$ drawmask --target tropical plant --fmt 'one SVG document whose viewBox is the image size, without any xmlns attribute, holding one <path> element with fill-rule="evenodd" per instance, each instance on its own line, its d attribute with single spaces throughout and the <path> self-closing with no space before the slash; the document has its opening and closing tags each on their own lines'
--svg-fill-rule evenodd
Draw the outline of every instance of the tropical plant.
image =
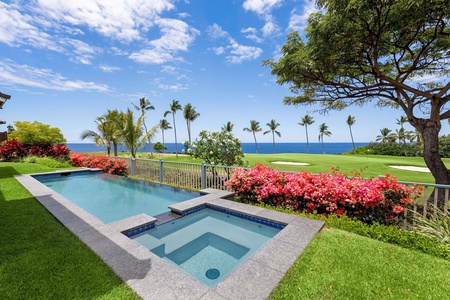
<svg viewBox="0 0 450 300">
<path fill-rule="evenodd" d="M 399 143 L 403 145 L 404 152 L 405 156 L 408 156 L 406 148 L 407 148 L 406 140 L 410 140 L 412 135 L 410 131 L 405 130 L 405 128 L 403 127 L 399 129 L 396 129 L 394 134 L 393 135 L 397 141 L 398 138 Z"/>
<path fill-rule="evenodd" d="M 190 103 L 189 103 L 185 105 L 183 111 L 183 115 L 186 121 L 187 128 L 188 134 L 188 139 L 190 145 L 191 143 L 191 122 L 193 122 L 196 118 L 200 116 L 200 115 Z"/>
<path fill-rule="evenodd" d="M 163 152 L 168 149 L 167 148 L 164 144 L 160 142 L 156 142 L 153 147 L 154 150 L 161 153 L 162 152 Z"/>
<path fill-rule="evenodd" d="M 306 114 L 303 118 L 302 116 L 301 122 L 297 123 L 300 125 L 305 127 L 306 135 L 307 144 L 306 153 L 309 153 L 309 141 L 308 130 L 308 126 L 313 124 L 315 122 L 313 118 L 313 117 L 308 114 Z"/>
<path fill-rule="evenodd" d="M 354 116 L 349 115 L 346 122 L 349 127 L 352 143 L 353 149 L 353 153 L 356 154 L 355 145 L 352 132 L 352 127 L 355 123 L 356 121 Z"/>
<path fill-rule="evenodd" d="M 139 105 L 137 105 L 133 104 L 134 108 L 139 111 L 140 111 L 143 117 L 143 125 L 146 133 L 148 130 L 145 121 L 145 115 L 148 110 L 155 110 L 155 108 L 151 103 L 151 102 L 144 97 L 143 97 L 139 99 Z M 150 136 L 148 140 L 148 142 L 150 151 L 151 153 L 152 146 Z"/>
<path fill-rule="evenodd" d="M 158 125 L 154 126 L 148 131 L 144 131 L 143 128 L 144 115 L 141 115 L 135 122 L 134 118 L 133 111 L 129 109 L 125 112 L 120 112 L 116 118 L 113 121 L 117 127 L 118 133 L 120 139 L 123 143 L 130 151 L 133 158 L 135 158 L 137 150 L 143 148 L 147 140 L 155 135 L 157 131 Z"/>
<path fill-rule="evenodd" d="M 320 10 L 309 17 L 306 29 L 308 39 L 304 42 L 297 32 L 290 33 L 277 61 L 267 59 L 264 65 L 269 65 L 279 84 L 290 84 L 289 90 L 294 94 L 284 98 L 284 104 L 301 105 L 323 104 L 323 109 L 342 109 L 354 104 L 359 105 L 374 101 L 378 107 L 394 107 L 402 110 L 413 127 L 419 131 L 424 141 L 424 159 L 437 184 L 450 184 L 450 173 L 439 155 L 439 134 L 441 127 L 441 121 L 450 117 L 450 84 L 449 80 L 450 66 L 450 2 L 446 0 L 377 1 L 367 0 L 340 1 L 330 0 L 320 0 L 316 2 Z M 433 81 L 420 80 L 425 75 Z"/>
<path fill-rule="evenodd" d="M 262 131 L 262 129 L 259 125 L 259 124 L 260 123 L 255 120 L 250 120 L 250 127 L 247 127 L 243 129 L 243 131 L 252 132 L 253 134 L 254 139 L 255 143 L 256 154 L 258 154 L 258 147 L 256 137 L 256 132 L 258 132 Z"/>
<path fill-rule="evenodd" d="M 319 127 L 319 134 L 318 139 L 320 143 L 321 141 L 322 147 L 322 153 L 325 154 L 324 145 L 324 136 L 326 136 L 330 137 L 332 134 L 329 130 L 328 126 L 324 123 L 322 123 Z"/>
<path fill-rule="evenodd" d="M 51 144 L 66 143 L 66 140 L 63 135 L 60 129 L 56 127 L 52 127 L 49 125 L 41 123 L 37 121 L 32 122 L 24 121 L 14 121 L 15 130 L 9 134 L 9 139 L 14 139 L 22 143 L 31 145 L 36 144 L 46 145 Z"/>
<path fill-rule="evenodd" d="M 376 141 L 382 143 L 386 143 L 391 141 L 391 137 L 390 139 L 391 133 L 392 133 L 390 129 L 386 128 L 382 128 L 381 130 L 380 128 L 380 136 L 379 134 L 376 138 Z"/>
<path fill-rule="evenodd" d="M 161 143 L 165 144 L 164 133 L 164 131 L 173 128 L 169 125 L 171 124 L 165 119 L 161 119 L 159 123 L 159 128 L 161 129 L 162 135 L 162 140 L 163 142 Z"/>
<path fill-rule="evenodd" d="M 276 153 L 276 147 L 275 138 L 275 134 L 276 134 L 280 137 L 281 137 L 281 133 L 275 129 L 279 126 L 281 125 L 275 121 L 277 120 L 272 119 L 269 123 L 265 124 L 269 127 L 269 130 L 264 132 L 263 135 L 264 135 L 271 132 L 272 134 L 274 150 L 274 153 Z"/>
<path fill-rule="evenodd" d="M 182 110 L 182 107 L 177 100 L 172 100 L 172 102 L 170 105 L 170 110 L 169 110 L 164 113 L 164 117 L 165 117 L 169 114 L 172 114 L 173 120 L 173 125 L 175 141 L 175 147 L 176 157 L 178 157 L 178 148 L 177 139 L 176 126 L 175 117 L 176 113 L 178 110 Z"/>
<path fill-rule="evenodd" d="M 70 154 L 70 161 L 72 165 L 78 167 L 97 168 L 101 169 L 106 173 L 123 176 L 126 176 L 128 173 L 128 168 L 125 159 L 113 158 L 107 156 L 91 154 L 83 153 L 74 153 L 76 152 Z"/>
<path fill-rule="evenodd" d="M 448 210 L 445 212 L 435 206 L 431 204 L 430 207 L 431 212 L 425 217 L 417 212 L 413 212 L 413 219 L 415 224 L 413 228 L 417 233 L 427 236 L 431 238 L 435 239 L 447 247 L 450 252 L 450 216 Z"/>
<path fill-rule="evenodd" d="M 188 152 L 196 158 L 201 158 L 208 164 L 213 165 L 236 166 L 240 166 L 244 165 L 244 160 L 243 162 L 244 155 L 242 151 L 240 140 L 234 137 L 232 133 L 225 131 L 218 131 L 212 132 L 205 130 L 200 132 L 199 139 L 196 139 L 192 145 L 192 149 L 188 149 Z"/>
<path fill-rule="evenodd" d="M 234 125 L 234 124 L 229 121 L 221 127 L 221 130 L 227 132 L 232 132 Z"/>
<path fill-rule="evenodd" d="M 87 139 L 91 139 L 95 144 L 101 147 L 106 146 L 107 150 L 107 155 L 110 156 L 111 151 L 111 147 L 113 136 L 114 124 L 112 127 L 112 123 L 107 121 L 107 120 L 103 115 L 102 117 L 98 117 L 95 121 L 97 129 L 96 131 L 92 130 L 84 130 L 79 137 L 83 140 Z"/>
</svg>

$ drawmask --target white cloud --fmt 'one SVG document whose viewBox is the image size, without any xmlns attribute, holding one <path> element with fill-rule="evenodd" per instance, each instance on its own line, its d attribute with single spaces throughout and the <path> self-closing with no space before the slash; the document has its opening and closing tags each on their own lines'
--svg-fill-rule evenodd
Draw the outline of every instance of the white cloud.
<svg viewBox="0 0 450 300">
<path fill-rule="evenodd" d="M 110 73 L 121 70 L 121 68 L 117 67 L 109 66 L 105 65 L 101 65 L 100 64 L 99 69 L 106 73 Z"/>
<path fill-rule="evenodd" d="M 247 60 L 253 60 L 259 57 L 262 53 L 263 52 L 261 48 L 250 46 L 245 46 L 241 45 L 234 41 L 235 40 L 230 39 L 230 41 L 231 45 L 229 47 L 231 48 L 230 53 L 230 55 L 226 56 L 227 61 L 230 63 L 235 64 L 239 64 Z"/>
<path fill-rule="evenodd" d="M 56 73 L 49 69 L 42 69 L 36 68 L 26 65 L 20 65 L 9 59 L 0 60 L 0 83 L 7 85 L 20 85 L 50 90 L 65 91 L 76 91 L 80 90 L 85 91 L 90 91 L 106 93 L 111 91 L 110 87 L 104 84 L 79 80 L 69 80 L 60 74 Z"/>
<path fill-rule="evenodd" d="M 206 31 L 209 37 L 213 39 L 217 39 L 221 38 L 228 37 L 228 32 L 224 31 L 218 24 L 214 23 L 213 25 L 207 27 Z"/>
<path fill-rule="evenodd" d="M 106 1 L 100 0 L 78 1 L 56 0 L 39 0 L 38 6 L 34 9 L 49 19 L 56 21 L 56 26 L 59 24 L 69 24 L 72 26 L 86 26 L 90 29 L 102 35 L 112 39 L 116 39 L 128 42 L 135 40 L 143 39 L 142 32 L 146 32 L 149 28 L 153 26 L 155 21 L 162 12 L 170 10 L 174 8 L 173 1 L 167 0 L 124 0 Z"/>
<path fill-rule="evenodd" d="M 248 28 L 240 30 L 242 31 L 240 32 L 245 34 L 245 37 L 258 43 L 261 43 L 263 40 L 259 37 L 258 36 L 258 31 L 256 28 L 250 27 Z"/>
<path fill-rule="evenodd" d="M 217 55 L 221 55 L 225 53 L 226 49 L 227 48 L 221 47 L 213 47 L 212 49 L 215 54 Z"/>
<path fill-rule="evenodd" d="M 36 48 L 47 49 L 55 51 L 62 52 L 63 48 L 56 43 L 50 35 L 42 31 L 37 27 L 31 24 L 34 18 L 28 14 L 23 14 L 19 11 L 20 7 L 13 4 L 9 5 L 0 1 L 0 41 L 10 46 L 26 45 L 30 45 Z"/>
<path fill-rule="evenodd" d="M 178 91 L 187 90 L 189 86 L 177 83 L 176 84 L 168 85 L 163 84 L 159 84 L 158 88 L 166 90 Z"/>
<path fill-rule="evenodd" d="M 93 59 L 94 55 L 101 51 L 98 47 L 93 47 L 82 41 L 74 39 L 66 38 L 65 38 L 60 41 L 62 45 L 69 46 L 72 48 L 73 57 L 72 55 L 71 60 L 78 63 L 87 64 L 91 64 L 91 60 Z"/>
<path fill-rule="evenodd" d="M 177 15 L 181 18 L 185 18 L 190 17 L 190 14 L 188 13 L 180 13 Z"/>
<path fill-rule="evenodd" d="M 314 2 L 306 1 L 305 2 L 302 10 L 303 11 L 299 13 L 295 8 L 291 13 L 290 20 L 289 22 L 288 31 L 293 31 L 291 30 L 300 31 L 304 31 L 307 25 L 307 22 L 310 15 L 319 11 L 319 9 L 315 4 Z"/>
<path fill-rule="evenodd" d="M 251 11 L 257 14 L 259 18 L 265 21 L 265 24 L 262 29 L 263 36 L 267 37 L 278 33 L 280 30 L 274 19 L 272 15 L 272 11 L 276 8 L 281 7 L 283 0 L 246 0 L 243 4 L 243 8 L 247 11 Z"/>
<path fill-rule="evenodd" d="M 282 0 L 245 0 L 243 4 L 244 9 L 247 10 L 252 11 L 258 14 L 259 15 L 270 13 L 272 9 L 279 6 L 282 2 Z"/>
<path fill-rule="evenodd" d="M 187 51 L 188 47 L 199 33 L 199 31 L 191 27 L 181 20 L 169 19 L 159 19 L 157 23 L 162 34 L 160 38 L 155 40 L 149 41 L 147 47 L 137 52 L 132 53 L 129 58 L 140 63 L 155 64 L 160 64 L 177 59 L 176 54 L 181 51 Z"/>
</svg>

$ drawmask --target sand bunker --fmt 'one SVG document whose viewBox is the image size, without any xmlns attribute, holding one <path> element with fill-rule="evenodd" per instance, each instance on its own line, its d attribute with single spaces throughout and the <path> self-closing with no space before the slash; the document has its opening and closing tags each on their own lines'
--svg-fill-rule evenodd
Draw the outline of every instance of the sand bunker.
<svg viewBox="0 0 450 300">
<path fill-rule="evenodd" d="M 394 168 L 404 170 L 420 172 L 425 172 L 429 173 L 431 171 L 426 167 L 408 166 L 391 166 L 389 167 Z"/>
<path fill-rule="evenodd" d="M 305 166 L 310 165 L 309 163 L 299 162 L 290 162 L 278 161 L 274 161 L 276 162 L 272 162 L 270 163 L 277 164 L 286 165 L 301 166 Z"/>
</svg>

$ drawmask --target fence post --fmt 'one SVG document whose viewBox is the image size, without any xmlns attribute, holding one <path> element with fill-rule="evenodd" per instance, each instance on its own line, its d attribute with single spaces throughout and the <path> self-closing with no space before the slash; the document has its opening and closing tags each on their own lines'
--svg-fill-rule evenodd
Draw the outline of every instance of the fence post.
<svg viewBox="0 0 450 300">
<path fill-rule="evenodd" d="M 202 161 L 201 168 L 201 187 L 202 189 L 206 189 L 206 164 L 203 162 Z"/>
<path fill-rule="evenodd" d="M 135 163 L 135 159 L 132 157 L 130 157 L 130 175 L 132 176 L 134 175 Z"/>
<path fill-rule="evenodd" d="M 163 183 L 164 180 L 163 175 L 163 161 L 161 158 L 159 161 L 159 173 L 160 183 Z"/>
</svg>

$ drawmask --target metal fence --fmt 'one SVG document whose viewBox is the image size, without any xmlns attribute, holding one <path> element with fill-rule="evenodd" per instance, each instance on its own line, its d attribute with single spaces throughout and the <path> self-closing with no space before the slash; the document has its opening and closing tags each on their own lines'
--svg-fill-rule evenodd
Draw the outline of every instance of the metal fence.
<svg viewBox="0 0 450 300">
<path fill-rule="evenodd" d="M 131 176 L 142 178 L 147 180 L 159 182 L 165 184 L 172 185 L 194 189 L 200 189 L 211 188 L 223 190 L 228 190 L 224 183 L 229 179 L 235 168 L 235 167 L 208 165 L 204 163 L 200 164 L 179 162 L 173 162 L 160 160 L 138 159 L 130 159 L 129 165 L 130 167 L 129 171 Z"/>
<path fill-rule="evenodd" d="M 223 190 L 230 190 L 225 185 L 225 181 L 229 180 L 234 171 L 235 167 L 210 165 L 204 163 L 200 164 L 179 162 L 173 162 L 160 160 L 140 159 L 130 159 L 129 163 L 130 167 L 130 175 L 148 180 L 191 189 L 200 189 L 211 188 Z M 407 225 L 412 223 L 412 212 L 416 212 L 425 216 L 430 213 L 435 213 L 431 208 L 430 204 L 440 208 L 447 213 L 448 207 L 450 185 L 427 184 L 423 183 L 405 182 L 398 182 L 409 186 L 420 185 L 425 189 L 421 195 L 414 195 L 414 202 L 409 211 L 405 211 L 405 217 L 403 221 L 403 227 L 407 228 Z"/>
</svg>

